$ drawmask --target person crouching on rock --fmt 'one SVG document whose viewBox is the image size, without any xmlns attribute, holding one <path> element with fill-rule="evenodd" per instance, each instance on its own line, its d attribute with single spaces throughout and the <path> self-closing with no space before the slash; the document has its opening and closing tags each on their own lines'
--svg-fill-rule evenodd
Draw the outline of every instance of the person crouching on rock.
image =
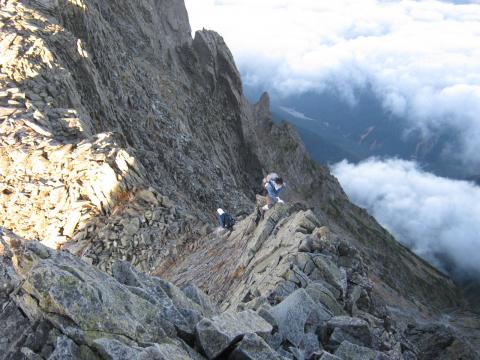
<svg viewBox="0 0 480 360">
<path fill-rule="evenodd" d="M 265 211 L 267 210 L 277 203 L 283 203 L 283 199 L 280 199 L 279 194 L 284 190 L 285 186 L 283 179 L 280 177 L 278 177 L 273 180 L 270 180 L 266 183 L 265 188 L 267 191 L 267 204 L 261 208 Z"/>
<path fill-rule="evenodd" d="M 235 224 L 235 220 L 232 215 L 231 215 L 220 208 L 218 208 L 217 211 L 219 218 L 219 222 L 221 227 L 230 231 L 230 232 L 233 231 L 233 228 Z"/>
<path fill-rule="evenodd" d="M 284 203 L 283 199 L 280 199 L 279 195 L 285 188 L 286 184 L 281 177 L 275 176 L 275 177 L 268 175 L 266 179 L 264 187 L 267 192 L 267 197 L 257 196 L 257 217 L 255 221 L 257 225 L 261 218 L 263 218 L 265 212 L 272 207 L 277 203 Z"/>
</svg>

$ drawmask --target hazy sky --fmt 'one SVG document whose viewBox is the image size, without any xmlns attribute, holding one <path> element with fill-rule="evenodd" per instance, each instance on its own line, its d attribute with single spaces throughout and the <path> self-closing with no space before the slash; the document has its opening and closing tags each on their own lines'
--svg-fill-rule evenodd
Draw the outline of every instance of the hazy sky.
<svg viewBox="0 0 480 360">
<path fill-rule="evenodd" d="M 263 84 L 285 95 L 308 90 L 334 91 L 351 104 L 356 103 L 355 92 L 370 86 L 386 109 L 428 134 L 431 130 L 449 126 L 464 135 L 458 154 L 458 160 L 468 166 L 480 167 L 480 52 L 480 4 L 456 5 L 452 2 L 434 1 L 339 0 L 333 1 L 299 0 L 186 0 L 193 30 L 204 28 L 216 30 L 223 36 L 234 55 L 244 81 L 249 84 Z"/>
</svg>

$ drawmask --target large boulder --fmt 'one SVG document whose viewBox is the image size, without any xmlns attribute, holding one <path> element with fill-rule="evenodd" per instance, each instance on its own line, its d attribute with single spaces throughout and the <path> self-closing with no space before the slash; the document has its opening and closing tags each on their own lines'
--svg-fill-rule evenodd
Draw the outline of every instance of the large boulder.
<svg viewBox="0 0 480 360">
<path fill-rule="evenodd" d="M 146 341 L 155 342 L 165 337 L 166 333 L 162 326 L 162 308 L 139 296 L 130 291 L 128 287 L 121 284 L 103 272 L 86 264 L 78 258 L 65 252 L 57 252 L 50 250 L 36 242 L 25 242 L 21 255 L 17 259 L 17 269 L 25 276 L 22 289 L 32 297 L 38 300 L 38 306 L 41 311 L 51 317 L 66 319 L 75 323 L 88 339 L 90 333 L 101 333 L 122 335 L 140 341 Z M 30 301 L 27 311 L 37 311 L 34 303 Z"/>
<path fill-rule="evenodd" d="M 335 355 L 344 360 L 390 360 L 390 357 L 378 351 L 365 347 L 359 345 L 353 344 L 345 340 L 338 348 L 335 352 Z"/>
<path fill-rule="evenodd" d="M 226 351 L 243 338 L 246 333 L 254 333 L 263 336 L 267 336 L 273 330 L 272 326 L 252 310 L 246 310 L 238 313 L 230 310 L 212 318 L 212 320 L 204 319 L 196 325 L 196 341 L 202 350 L 209 359 L 215 358 Z"/>
<path fill-rule="evenodd" d="M 346 315 L 346 313 L 341 306 L 337 301 L 331 291 L 325 286 L 318 282 L 313 282 L 308 285 L 305 289 L 310 296 L 315 302 L 323 304 L 327 309 L 335 315 L 338 316 L 342 315 Z"/>
<path fill-rule="evenodd" d="M 309 277 L 312 280 L 322 280 L 326 282 L 334 288 L 338 293 L 338 297 L 346 295 L 347 285 L 347 276 L 345 268 L 339 268 L 335 262 L 329 257 L 325 255 L 321 254 L 316 254 L 312 258 L 315 267 Z"/>
<path fill-rule="evenodd" d="M 373 337 L 371 329 L 368 323 L 364 320 L 346 316 L 337 316 L 330 319 L 327 323 L 327 331 L 329 335 L 329 346 L 335 347 L 341 344 L 345 339 L 352 343 L 365 346 L 371 346 Z"/>
<path fill-rule="evenodd" d="M 246 334 L 243 339 L 232 353 L 229 358 L 229 360 L 282 360 L 282 357 L 277 353 L 259 336 L 255 334 Z"/>
<path fill-rule="evenodd" d="M 189 298 L 176 286 L 160 278 L 148 276 L 135 270 L 131 264 L 127 262 L 119 261 L 113 265 L 113 276 L 121 283 L 128 286 L 129 290 L 154 305 L 158 307 L 158 311 L 166 330 L 172 330 L 172 326 L 177 334 L 187 341 L 193 341 L 194 331 L 195 324 L 201 319 L 202 315 L 206 315 L 210 314 L 208 310 L 204 310 L 201 306 Z M 168 335 L 174 335 L 172 332 Z"/>
<path fill-rule="evenodd" d="M 120 263 L 114 267 L 114 278 L 68 253 L 51 250 L 36 241 L 25 241 L 16 238 L 10 244 L 14 254 L 13 263 L 15 269 L 23 279 L 16 291 L 10 295 L 11 299 L 0 316 L 6 326 L 0 327 L 2 338 L 0 349 L 9 356 L 17 357 L 21 354 L 34 359 L 40 353 L 42 358 L 59 359 L 95 359 L 99 356 L 108 359 L 188 359 L 190 349 L 179 339 L 185 339 L 185 333 L 190 333 L 190 339 L 193 343 L 194 326 L 201 318 L 201 307 L 190 299 L 178 288 L 164 280 L 136 272 L 129 263 Z M 1 265 L 3 279 L 9 268 Z M 8 336 L 9 331 L 14 337 Z"/>
<path fill-rule="evenodd" d="M 203 291 L 193 284 L 189 284 L 182 288 L 183 293 L 191 300 L 200 306 L 202 310 L 202 314 L 207 317 L 211 317 L 217 315 L 219 311 L 215 304 L 211 300 Z"/>
<path fill-rule="evenodd" d="M 280 303 L 270 309 L 270 313 L 278 324 L 279 332 L 284 340 L 288 340 L 292 344 L 297 347 L 299 346 L 304 336 L 305 325 L 316 306 L 316 304 L 304 289 L 297 289 Z"/>
</svg>

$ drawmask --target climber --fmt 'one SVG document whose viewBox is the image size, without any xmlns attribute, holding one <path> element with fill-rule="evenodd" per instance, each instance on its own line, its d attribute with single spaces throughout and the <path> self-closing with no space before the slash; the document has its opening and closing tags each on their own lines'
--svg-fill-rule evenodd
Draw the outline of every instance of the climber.
<svg viewBox="0 0 480 360">
<path fill-rule="evenodd" d="M 279 203 L 285 203 L 279 196 L 280 192 L 282 192 L 286 185 L 282 178 L 275 173 L 271 173 L 264 178 L 262 184 L 267 193 L 267 197 L 257 195 L 257 215 L 255 221 L 256 225 L 264 215 L 265 211 L 271 208 L 274 204 Z"/>
<path fill-rule="evenodd" d="M 272 207 L 275 203 L 283 203 L 283 200 L 280 199 L 279 195 L 281 191 L 285 188 L 286 184 L 281 177 L 277 177 L 271 180 L 270 180 L 266 183 L 265 188 L 267 191 L 267 204 L 261 209 L 266 210 L 267 210 Z"/>
<path fill-rule="evenodd" d="M 219 218 L 219 222 L 221 227 L 230 231 L 231 232 L 232 231 L 236 221 L 235 220 L 231 215 L 220 208 L 218 208 L 217 211 Z"/>
</svg>

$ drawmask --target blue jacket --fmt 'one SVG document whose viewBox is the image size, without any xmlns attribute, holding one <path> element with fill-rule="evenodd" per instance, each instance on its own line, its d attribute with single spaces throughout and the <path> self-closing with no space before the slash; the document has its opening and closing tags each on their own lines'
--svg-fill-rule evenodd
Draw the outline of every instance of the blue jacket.
<svg viewBox="0 0 480 360">
<path fill-rule="evenodd" d="M 229 214 L 225 212 L 223 214 L 219 216 L 219 222 L 221 227 L 229 229 L 233 228 L 233 226 L 235 223 L 235 219 Z"/>
<path fill-rule="evenodd" d="M 226 223 L 225 225 L 225 221 L 226 213 L 223 213 L 223 214 L 219 216 L 219 222 L 221 227 L 225 227 Z"/>
<path fill-rule="evenodd" d="M 279 201 L 278 200 L 279 194 L 282 192 L 286 185 L 286 183 L 282 184 L 284 185 L 278 189 L 279 190 L 275 189 L 274 183 L 273 181 L 269 181 L 266 187 L 266 189 L 268 193 L 268 197 L 269 197 L 275 202 Z"/>
</svg>

